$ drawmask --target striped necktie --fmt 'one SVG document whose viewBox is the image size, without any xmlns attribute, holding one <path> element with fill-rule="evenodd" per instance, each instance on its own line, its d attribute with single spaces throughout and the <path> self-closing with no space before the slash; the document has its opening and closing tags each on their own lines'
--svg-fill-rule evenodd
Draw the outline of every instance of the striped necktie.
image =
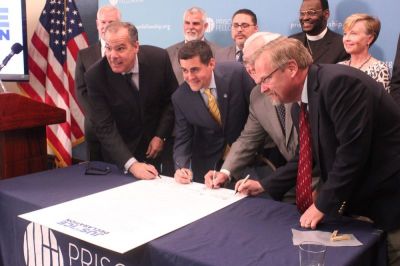
<svg viewBox="0 0 400 266">
<path fill-rule="evenodd" d="M 210 88 L 207 88 L 203 90 L 208 99 L 208 108 L 211 115 L 216 122 L 220 125 L 222 125 L 221 118 L 220 110 L 219 110 L 217 102 L 215 97 L 212 93 Z"/>
<path fill-rule="evenodd" d="M 312 187 L 311 189 L 312 179 L 311 175 L 312 173 L 312 162 L 311 133 L 308 116 L 307 105 L 302 102 L 299 118 L 299 157 L 297 178 L 296 187 L 296 204 L 298 209 L 301 213 L 305 212 L 312 203 Z"/>
</svg>

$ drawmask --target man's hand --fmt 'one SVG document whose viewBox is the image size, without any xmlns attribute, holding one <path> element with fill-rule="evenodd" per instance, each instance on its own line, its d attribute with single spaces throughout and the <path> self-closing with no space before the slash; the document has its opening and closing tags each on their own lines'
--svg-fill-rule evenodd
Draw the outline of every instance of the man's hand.
<svg viewBox="0 0 400 266">
<path fill-rule="evenodd" d="M 149 144 L 148 148 L 146 152 L 146 158 L 148 158 L 152 159 L 156 158 L 163 149 L 164 143 L 164 141 L 160 138 L 156 136 L 154 137 L 153 137 Z"/>
<path fill-rule="evenodd" d="M 175 181 L 182 184 L 188 184 L 192 182 L 193 178 L 193 174 L 191 170 L 186 168 L 182 168 L 177 170 L 176 169 L 174 176 Z"/>
<path fill-rule="evenodd" d="M 318 223 L 323 219 L 324 215 L 325 214 L 321 212 L 316 208 L 315 204 L 312 204 L 304 213 L 301 217 L 300 219 L 300 223 L 301 227 L 306 228 L 316 229 Z"/>
<path fill-rule="evenodd" d="M 129 169 L 129 172 L 137 178 L 140 179 L 153 179 L 157 177 L 158 176 L 158 172 L 156 168 L 152 165 L 144 163 L 136 162 L 134 163 L 133 163 Z"/>
<path fill-rule="evenodd" d="M 261 186 L 260 182 L 253 180 L 248 179 L 245 183 L 243 178 L 235 184 L 235 191 L 246 195 L 255 196 L 263 192 L 264 192 L 264 188 Z"/>
<path fill-rule="evenodd" d="M 219 188 L 229 180 L 229 177 L 225 174 L 221 172 L 218 172 L 214 170 L 210 170 L 204 177 L 206 187 L 211 188 Z"/>
</svg>

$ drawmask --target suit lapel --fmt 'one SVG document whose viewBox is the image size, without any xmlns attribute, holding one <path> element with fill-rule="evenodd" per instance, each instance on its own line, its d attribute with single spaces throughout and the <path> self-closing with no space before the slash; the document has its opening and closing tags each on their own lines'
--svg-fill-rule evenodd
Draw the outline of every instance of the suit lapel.
<svg viewBox="0 0 400 266">
<path fill-rule="evenodd" d="M 329 29 L 328 30 L 324 38 L 324 45 L 320 46 L 320 48 L 315 52 L 317 53 L 313 54 L 313 61 L 316 62 L 317 62 L 319 58 L 325 54 L 329 53 L 329 51 L 331 44 L 332 40 L 331 35 Z"/>
<path fill-rule="evenodd" d="M 229 92 L 230 88 L 229 87 L 230 81 L 225 78 L 219 71 L 214 71 L 214 76 L 217 89 L 218 103 L 221 116 L 222 125 L 223 129 L 226 124 L 228 115 L 228 106 L 229 100 L 228 102 Z"/>
<path fill-rule="evenodd" d="M 286 147 L 288 147 L 289 142 L 291 135 L 293 132 L 293 121 L 290 114 L 292 106 L 292 104 L 285 104 L 285 127 Z"/>
<path fill-rule="evenodd" d="M 213 119 L 209 111 L 209 110 L 204 101 L 200 91 L 194 92 L 191 90 L 189 85 L 186 82 L 184 83 L 185 89 L 184 88 L 185 95 L 184 97 L 189 104 L 190 102 L 190 105 L 191 109 L 197 112 L 197 113 L 200 117 L 199 121 L 204 121 L 204 123 L 208 125 L 212 125 L 213 128 L 219 128 L 219 126 L 217 122 Z"/>
<path fill-rule="evenodd" d="M 309 69 L 307 85 L 308 98 L 309 104 L 309 112 L 310 124 L 313 146 L 314 152 L 313 154 L 317 156 L 316 160 L 319 162 L 319 110 L 318 106 L 319 92 L 319 82 L 318 77 L 319 65 L 312 65 Z"/>
<path fill-rule="evenodd" d="M 275 106 L 273 105 L 268 95 L 262 94 L 263 100 L 263 105 L 265 109 L 265 114 L 266 112 L 265 118 L 269 120 L 271 125 L 270 131 L 271 130 L 272 131 L 274 136 L 283 136 L 281 123 L 280 122 Z M 280 137 L 278 138 L 282 144 L 279 145 L 287 146 L 286 145 L 286 141 L 283 141 L 283 138 Z"/>
<path fill-rule="evenodd" d="M 107 61 L 106 66 L 106 71 L 109 83 L 113 85 L 113 93 L 114 93 L 118 94 L 120 98 L 127 102 L 130 106 L 132 103 L 136 102 L 136 97 L 133 90 L 127 82 L 123 75 L 118 73 L 113 73 Z M 106 58 L 102 59 L 106 61 Z"/>
</svg>

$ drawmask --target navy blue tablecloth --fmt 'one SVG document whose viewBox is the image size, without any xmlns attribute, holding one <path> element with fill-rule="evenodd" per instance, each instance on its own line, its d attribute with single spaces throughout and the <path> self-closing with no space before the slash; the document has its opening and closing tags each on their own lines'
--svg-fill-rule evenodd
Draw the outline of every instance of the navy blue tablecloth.
<svg viewBox="0 0 400 266">
<path fill-rule="evenodd" d="M 292 244 L 292 228 L 301 230 L 298 222 L 300 216 L 293 205 L 260 198 L 246 198 L 219 211 L 124 254 L 119 254 L 70 237 L 52 230 L 40 229 L 55 238 L 51 250 L 59 255 L 58 262 L 50 265 L 91 265 L 96 266 L 121 265 L 227 265 L 231 266 L 240 265 L 298 265 L 298 248 Z M 100 163 L 91 164 L 111 167 L 111 173 L 104 175 L 84 175 L 87 164 L 77 165 L 68 168 L 48 171 L 1 181 L 0 186 L 0 252 L 1 258 L 0 265 L 14 266 L 25 265 L 27 260 L 31 265 L 45 265 L 31 262 L 38 257 L 28 243 L 32 242 L 28 236 L 30 223 L 16 216 L 20 214 L 56 204 L 135 181 L 131 176 L 125 175 L 114 166 Z M 359 247 L 327 247 L 326 265 L 386 265 L 386 247 L 383 233 L 370 224 L 343 217 L 338 220 L 325 221 L 318 229 L 331 232 L 337 228 L 342 233 L 352 233 L 364 244 Z M 35 243 L 38 254 L 49 246 Z"/>
</svg>

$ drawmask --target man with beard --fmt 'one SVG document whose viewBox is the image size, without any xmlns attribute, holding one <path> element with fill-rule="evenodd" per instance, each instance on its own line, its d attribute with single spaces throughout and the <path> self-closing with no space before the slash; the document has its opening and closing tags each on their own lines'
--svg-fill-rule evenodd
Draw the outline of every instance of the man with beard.
<svg viewBox="0 0 400 266">
<path fill-rule="evenodd" d="M 223 49 L 221 49 L 221 54 L 220 56 L 221 60 L 234 61 L 243 62 L 243 49 L 245 41 L 252 35 L 258 31 L 257 18 L 256 14 L 252 11 L 248 9 L 239 9 L 234 13 L 232 17 L 231 34 L 234 44 Z"/>
<path fill-rule="evenodd" d="M 183 83 L 184 81 L 181 68 L 178 59 L 178 53 L 185 43 L 189 41 L 196 40 L 204 40 L 211 48 L 214 55 L 216 55 L 216 51 L 220 49 L 218 45 L 211 42 L 205 39 L 204 34 L 208 26 L 207 17 L 206 12 L 202 9 L 198 7 L 192 7 L 185 11 L 183 18 L 184 41 L 175 44 L 171 46 L 166 49 L 169 55 L 172 66 L 179 85 Z"/>
<path fill-rule="evenodd" d="M 330 15 L 328 0 L 303 0 L 299 14 L 299 21 L 302 28 L 302 32 L 289 36 L 302 42 L 309 51 L 311 53 L 314 63 L 330 63 L 334 64 L 349 58 L 349 56 L 344 49 L 342 39 L 342 35 L 336 33 L 330 30 L 326 25 Z"/>
</svg>

